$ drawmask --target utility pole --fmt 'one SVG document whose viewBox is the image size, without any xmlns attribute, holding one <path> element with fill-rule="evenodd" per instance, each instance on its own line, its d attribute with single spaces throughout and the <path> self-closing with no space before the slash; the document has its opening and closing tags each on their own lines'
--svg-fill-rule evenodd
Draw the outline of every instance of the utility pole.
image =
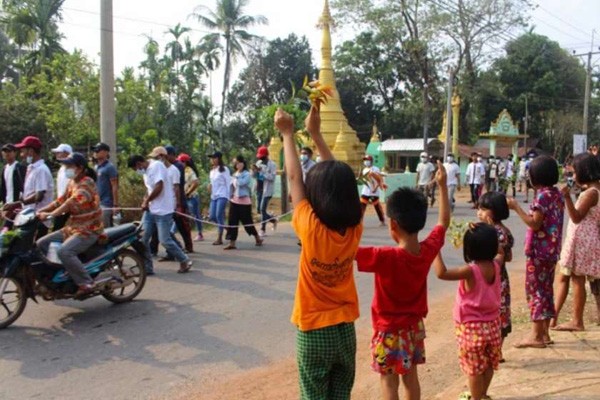
<svg viewBox="0 0 600 400">
<path fill-rule="evenodd" d="M 113 4 L 112 0 L 100 0 L 101 4 L 101 59 L 100 82 L 100 99 L 101 141 L 109 145 L 113 156 L 117 155 L 116 142 L 115 103 L 114 82 L 114 62 L 113 39 Z"/>
<path fill-rule="evenodd" d="M 525 96 L 525 107 L 524 128 L 524 137 L 525 135 L 524 142 L 524 156 L 528 155 L 527 154 L 527 143 L 528 123 L 529 119 L 528 108 L 528 98 L 526 93 Z"/>
<path fill-rule="evenodd" d="M 428 89 L 428 84 L 426 81 L 423 88 L 423 99 L 424 103 L 423 105 L 424 109 L 423 120 L 423 151 L 427 151 L 428 141 L 429 122 L 430 118 L 429 96 Z"/>
<path fill-rule="evenodd" d="M 450 141 L 451 135 L 452 107 L 452 99 L 454 79 L 454 70 L 451 66 L 449 70 L 447 94 L 446 124 L 445 128 L 446 132 L 444 151 L 444 160 L 446 160 L 448 155 L 450 151 L 451 139 Z"/>
<path fill-rule="evenodd" d="M 581 54 L 575 54 L 576 57 L 587 56 L 586 77 L 584 100 L 583 118 L 582 133 L 587 138 L 589 127 L 589 106 L 591 91 L 592 62 L 592 56 L 595 55 L 600 54 L 600 52 L 593 52 L 594 48 L 594 41 L 595 29 L 592 32 L 592 37 L 591 48 L 590 52 Z"/>
</svg>

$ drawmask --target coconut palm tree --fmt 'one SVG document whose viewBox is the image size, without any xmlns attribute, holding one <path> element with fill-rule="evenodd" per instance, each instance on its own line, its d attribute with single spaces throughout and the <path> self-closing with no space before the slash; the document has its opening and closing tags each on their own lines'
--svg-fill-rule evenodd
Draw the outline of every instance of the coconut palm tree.
<svg viewBox="0 0 600 400">
<path fill-rule="evenodd" d="M 268 20 L 263 16 L 250 16 L 244 14 L 244 10 L 249 3 L 249 0 L 216 0 L 216 7 L 214 11 L 205 6 L 198 6 L 190 16 L 194 18 L 204 26 L 216 32 L 208 35 L 204 37 L 203 41 L 224 42 L 224 56 L 225 54 L 223 89 L 222 92 L 222 101 L 220 113 L 220 140 L 223 145 L 223 124 L 226 100 L 230 82 L 232 67 L 239 56 L 245 57 L 245 49 L 251 45 L 253 41 L 261 38 L 248 32 L 248 29 L 256 25 L 263 24 L 267 24 Z"/>
</svg>

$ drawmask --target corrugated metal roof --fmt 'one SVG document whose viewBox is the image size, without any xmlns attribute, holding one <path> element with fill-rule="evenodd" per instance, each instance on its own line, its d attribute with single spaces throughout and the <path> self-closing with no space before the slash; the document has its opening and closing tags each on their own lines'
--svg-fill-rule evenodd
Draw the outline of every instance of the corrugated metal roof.
<svg viewBox="0 0 600 400">
<path fill-rule="evenodd" d="M 418 138 L 414 139 L 389 139 L 382 142 L 380 150 L 384 152 L 400 151 L 405 152 L 420 152 L 424 151 L 422 138 Z M 431 144 L 432 141 L 438 141 L 437 139 L 432 138 L 428 139 L 428 144 Z"/>
</svg>

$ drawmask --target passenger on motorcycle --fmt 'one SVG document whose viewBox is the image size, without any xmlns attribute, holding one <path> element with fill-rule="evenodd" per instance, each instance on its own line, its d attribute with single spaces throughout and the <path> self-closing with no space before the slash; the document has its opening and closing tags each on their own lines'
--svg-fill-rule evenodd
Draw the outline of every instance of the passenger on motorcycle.
<svg viewBox="0 0 600 400">
<path fill-rule="evenodd" d="M 95 181 L 96 176 L 94 171 L 87 164 L 86 158 L 81 153 L 75 153 L 60 162 L 66 166 L 66 175 L 70 180 L 66 193 L 47 206 L 38 211 L 37 215 L 41 220 L 62 215 L 66 213 L 71 214 L 62 230 L 49 234 L 37 241 L 38 248 L 46 255 L 52 242 L 63 242 L 57 253 L 62 264 L 79 288 L 75 296 L 80 296 L 93 291 L 94 287 L 94 281 L 84 268 L 78 256 L 104 237 L 104 229 L 102 221 L 102 212 Z"/>
</svg>

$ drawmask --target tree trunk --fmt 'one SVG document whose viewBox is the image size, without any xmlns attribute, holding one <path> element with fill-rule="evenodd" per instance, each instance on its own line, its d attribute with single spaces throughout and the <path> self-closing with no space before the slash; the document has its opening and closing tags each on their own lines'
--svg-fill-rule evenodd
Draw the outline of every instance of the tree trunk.
<svg viewBox="0 0 600 400">
<path fill-rule="evenodd" d="M 231 64 L 231 57 L 230 50 L 231 52 L 230 41 L 230 37 L 228 34 L 226 37 L 226 57 L 225 66 L 223 87 L 222 96 L 222 101 L 220 115 L 219 138 L 221 147 L 224 145 L 223 130 L 224 117 L 227 93 L 229 84 Z"/>
</svg>

